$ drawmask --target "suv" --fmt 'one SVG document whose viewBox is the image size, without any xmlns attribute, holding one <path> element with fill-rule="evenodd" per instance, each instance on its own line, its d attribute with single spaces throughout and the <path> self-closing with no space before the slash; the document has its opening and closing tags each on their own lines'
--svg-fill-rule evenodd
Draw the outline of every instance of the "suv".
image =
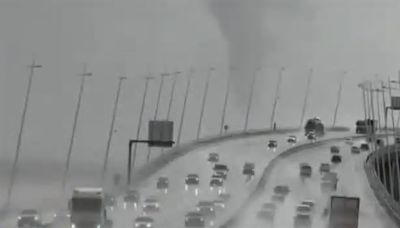
<svg viewBox="0 0 400 228">
<path fill-rule="evenodd" d="M 274 149 L 278 147 L 278 142 L 275 140 L 269 140 L 268 146 L 270 149 Z"/>
<path fill-rule="evenodd" d="M 300 166 L 300 176 L 303 177 L 311 177 L 312 175 L 312 167 L 307 163 L 301 163 Z"/>
<path fill-rule="evenodd" d="M 18 215 L 18 220 L 17 222 L 18 228 L 22 228 L 27 227 L 37 228 L 41 227 L 41 219 L 39 214 L 37 210 L 33 209 L 26 209 L 28 210 L 23 210 L 19 216 Z"/>
<path fill-rule="evenodd" d="M 227 165 L 221 164 L 215 164 L 213 168 L 213 169 L 215 173 L 216 174 L 222 176 L 225 180 L 227 177 L 227 175 L 229 171 L 229 167 L 228 169 Z"/>
<path fill-rule="evenodd" d="M 246 162 L 244 165 L 242 173 L 245 175 L 247 175 L 251 176 L 255 175 L 255 170 L 254 172 L 255 166 L 255 164 L 253 163 Z"/>
<path fill-rule="evenodd" d="M 217 153 L 209 153 L 208 160 L 208 161 L 214 163 L 219 162 L 219 154 Z"/>
<path fill-rule="evenodd" d="M 314 141 L 316 140 L 316 134 L 312 132 L 311 132 L 307 135 L 307 139 L 313 142 Z"/>
<path fill-rule="evenodd" d="M 331 162 L 335 164 L 341 163 L 342 159 L 343 158 L 339 155 L 333 155 L 331 158 Z"/>
<path fill-rule="evenodd" d="M 169 186 L 169 179 L 166 177 L 159 177 L 157 182 L 156 185 L 157 189 L 160 190 L 167 192 L 166 191 L 168 190 Z"/>
</svg>

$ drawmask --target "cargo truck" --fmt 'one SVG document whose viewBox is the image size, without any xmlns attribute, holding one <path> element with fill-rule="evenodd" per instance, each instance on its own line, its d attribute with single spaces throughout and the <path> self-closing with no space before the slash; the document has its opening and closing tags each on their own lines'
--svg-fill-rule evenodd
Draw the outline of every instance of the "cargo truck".
<svg viewBox="0 0 400 228">
<path fill-rule="evenodd" d="M 330 209 L 329 224 L 329 228 L 358 228 L 359 211 L 360 199 L 356 197 L 333 196 L 331 196 Z"/>
</svg>

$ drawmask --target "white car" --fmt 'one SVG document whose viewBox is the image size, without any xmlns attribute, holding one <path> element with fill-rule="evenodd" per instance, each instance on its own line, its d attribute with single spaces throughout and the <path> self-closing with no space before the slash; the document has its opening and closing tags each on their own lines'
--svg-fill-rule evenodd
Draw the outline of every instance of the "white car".
<svg viewBox="0 0 400 228">
<path fill-rule="evenodd" d="M 141 217 L 137 217 L 135 220 L 134 226 L 137 228 L 151 228 L 153 227 L 154 219 L 150 217 L 146 216 L 139 216 Z"/>
<path fill-rule="evenodd" d="M 345 139 L 345 143 L 351 145 L 353 145 L 353 139 L 349 137 L 348 137 L 346 138 Z"/>
</svg>

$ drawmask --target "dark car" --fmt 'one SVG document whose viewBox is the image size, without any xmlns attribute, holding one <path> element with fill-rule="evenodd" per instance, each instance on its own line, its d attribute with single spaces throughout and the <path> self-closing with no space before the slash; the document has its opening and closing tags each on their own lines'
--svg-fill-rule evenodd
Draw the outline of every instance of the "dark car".
<svg viewBox="0 0 400 228">
<path fill-rule="evenodd" d="M 310 228 L 312 227 L 312 223 L 311 216 L 309 215 L 297 214 L 294 219 L 294 228 Z"/>
<path fill-rule="evenodd" d="M 311 177 L 312 175 L 312 167 L 307 163 L 301 163 L 300 166 L 300 176 L 303 177 Z"/>
<path fill-rule="evenodd" d="M 28 209 L 22 211 L 18 218 L 17 224 L 18 228 L 22 228 L 26 227 L 33 228 L 40 228 L 41 226 L 41 219 L 39 214 L 37 210 L 33 209 Z"/>
<path fill-rule="evenodd" d="M 381 139 L 377 139 L 376 141 L 376 145 L 382 147 L 384 146 L 384 141 Z"/>
<path fill-rule="evenodd" d="M 337 146 L 331 146 L 330 148 L 330 152 L 333 154 L 337 154 L 340 153 L 340 148 Z"/>
<path fill-rule="evenodd" d="M 158 190 L 162 190 L 164 191 L 168 190 L 169 186 L 169 179 L 166 177 L 159 177 L 157 182 L 156 185 L 156 186 Z"/>
<path fill-rule="evenodd" d="M 208 157 L 208 161 L 214 163 L 219 162 L 219 154 L 217 153 L 210 153 Z"/>
<path fill-rule="evenodd" d="M 244 165 L 243 169 L 242 174 L 246 175 L 251 176 L 255 175 L 255 164 L 253 163 L 246 162 Z"/>
<path fill-rule="evenodd" d="M 287 141 L 288 143 L 293 144 L 297 143 L 297 137 L 295 136 L 288 136 Z"/>
<path fill-rule="evenodd" d="M 213 222 L 216 217 L 215 205 L 213 201 L 199 201 L 196 207 L 196 209 L 203 217 L 205 219 L 209 221 L 210 221 L 210 225 L 213 225 Z"/>
<path fill-rule="evenodd" d="M 228 169 L 227 165 L 221 164 L 215 164 L 213 168 L 214 172 L 215 172 L 214 175 L 218 175 L 222 176 L 225 180 L 227 177 L 227 175 L 229 171 L 229 167 Z"/>
<path fill-rule="evenodd" d="M 339 155 L 333 155 L 331 158 L 331 162 L 335 164 L 341 163 L 342 161 L 342 157 Z"/>
<path fill-rule="evenodd" d="M 322 173 L 330 172 L 330 164 L 328 163 L 321 163 L 320 166 L 319 170 L 321 174 Z"/>
<path fill-rule="evenodd" d="M 150 217 L 146 216 L 140 216 L 135 219 L 135 223 L 134 227 L 139 228 L 151 228 L 153 227 L 154 219 Z"/>
<path fill-rule="evenodd" d="M 131 205 L 136 209 L 140 200 L 140 195 L 139 191 L 135 190 L 129 190 L 125 196 L 123 198 L 123 208 L 125 209 Z"/>
<path fill-rule="evenodd" d="M 210 182 L 209 186 L 210 184 L 210 190 L 213 190 L 215 188 L 219 188 L 223 187 L 224 183 L 224 182 L 223 178 L 219 176 L 213 175 L 211 178 Z"/>
<path fill-rule="evenodd" d="M 257 213 L 257 218 L 262 220 L 273 221 L 274 218 L 276 213 L 276 208 L 277 208 L 275 204 L 273 203 L 264 203 L 261 208 Z"/>
<path fill-rule="evenodd" d="M 185 180 L 185 184 L 188 186 L 195 186 L 199 185 L 199 175 L 197 174 L 188 174 Z"/>
<path fill-rule="evenodd" d="M 351 149 L 351 153 L 355 154 L 359 154 L 360 152 L 360 148 L 356 146 L 352 146 Z"/>
<path fill-rule="evenodd" d="M 369 145 L 367 143 L 363 143 L 360 145 L 360 149 L 363 151 L 368 151 L 369 149 Z"/>
<path fill-rule="evenodd" d="M 185 227 L 188 228 L 201 228 L 205 227 L 205 222 L 204 218 L 202 214 L 198 212 L 188 212 L 185 216 Z"/>
<path fill-rule="evenodd" d="M 311 141 L 315 141 L 316 139 L 316 134 L 312 132 L 311 132 L 307 135 L 307 139 Z"/>
<path fill-rule="evenodd" d="M 288 195 L 290 193 L 290 189 L 289 186 L 285 185 L 278 185 L 274 187 L 274 192 L 275 194 L 279 194 Z"/>
<path fill-rule="evenodd" d="M 270 149 L 274 149 L 278 147 L 278 142 L 275 140 L 269 140 L 268 146 Z"/>
<path fill-rule="evenodd" d="M 143 211 L 147 213 L 152 213 L 161 211 L 160 210 L 160 205 L 159 201 L 156 197 L 152 196 L 148 198 L 143 202 Z"/>
</svg>

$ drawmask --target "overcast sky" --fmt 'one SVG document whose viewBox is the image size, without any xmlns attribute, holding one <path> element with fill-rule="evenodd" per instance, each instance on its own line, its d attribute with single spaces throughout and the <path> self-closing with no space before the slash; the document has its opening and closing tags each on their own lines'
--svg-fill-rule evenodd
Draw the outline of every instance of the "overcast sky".
<svg viewBox="0 0 400 228">
<path fill-rule="evenodd" d="M 383 79 L 389 76 L 396 77 L 400 66 L 400 1 L 396 0 L 226 0 L 23 0 L 0 0 L 0 58 L 2 155 L 10 155 L 14 152 L 28 74 L 27 66 L 34 55 L 44 68 L 37 71 L 33 85 L 23 145 L 25 157 L 28 151 L 51 151 L 60 156 L 65 155 L 71 131 L 73 116 L 79 85 L 79 75 L 85 62 L 94 75 L 87 82 L 76 142 L 76 151 L 104 152 L 118 76 L 125 75 L 129 78 L 124 84 L 116 125 L 117 129 L 113 151 L 125 151 L 127 139 L 135 136 L 144 75 L 150 73 L 156 76 L 165 71 L 182 70 L 186 73 L 190 67 L 196 68 L 188 109 L 184 139 L 192 139 L 195 134 L 201 95 L 207 70 L 211 66 L 215 67 L 205 118 L 204 134 L 218 132 L 221 108 L 229 66 L 234 67 L 232 93 L 229 105 L 227 121 L 235 129 L 242 127 L 251 76 L 257 67 L 262 67 L 257 76 L 256 93 L 250 124 L 251 128 L 268 127 L 272 102 L 279 69 L 285 67 L 280 101 L 277 112 L 277 126 L 298 126 L 308 72 L 312 66 L 314 73 L 307 117 L 319 115 L 327 124 L 331 124 L 338 86 L 344 70 L 349 72 L 344 79 L 343 102 L 340 108 L 338 122 L 349 126 L 362 115 L 361 93 L 356 85 L 364 79 L 373 79 L 377 72 Z M 183 75 L 179 80 L 172 116 L 177 122 L 182 107 L 185 79 Z M 145 121 L 153 117 L 158 80 L 151 83 Z M 170 80 L 166 80 L 160 117 L 165 119 L 166 107 L 170 86 Z"/>
</svg>

